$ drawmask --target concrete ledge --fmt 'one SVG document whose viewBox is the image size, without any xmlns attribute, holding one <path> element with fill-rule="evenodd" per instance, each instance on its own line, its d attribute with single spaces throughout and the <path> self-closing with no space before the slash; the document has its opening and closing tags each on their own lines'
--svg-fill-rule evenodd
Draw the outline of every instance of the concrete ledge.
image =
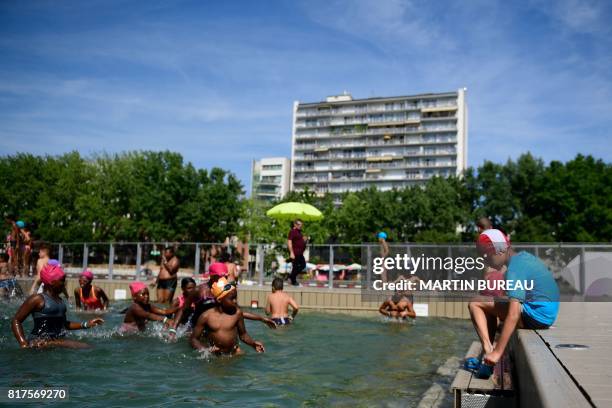
<svg viewBox="0 0 612 408">
<path fill-rule="evenodd" d="M 527 407 L 592 407 L 592 406 L 540 336 L 533 330 L 518 330 L 512 341 L 514 364 L 519 392 L 520 406 Z"/>
</svg>

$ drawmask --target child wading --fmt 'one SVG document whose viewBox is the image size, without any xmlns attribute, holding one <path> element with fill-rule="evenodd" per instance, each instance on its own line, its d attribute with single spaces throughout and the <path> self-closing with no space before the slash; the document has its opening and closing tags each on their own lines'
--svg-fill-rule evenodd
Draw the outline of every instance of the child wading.
<svg viewBox="0 0 612 408">
<path fill-rule="evenodd" d="M 227 354 L 231 355 L 242 354 L 242 350 L 240 349 L 238 339 L 252 347 L 258 352 L 264 352 L 265 350 L 262 343 L 254 340 L 250 337 L 246 330 L 242 311 L 237 307 L 236 300 L 237 293 L 236 288 L 233 284 L 228 283 L 227 278 L 221 278 L 213 284 L 211 290 L 217 302 L 215 307 L 203 313 L 198 319 L 191 336 L 191 343 L 194 348 L 201 351 L 208 350 L 217 354 Z M 206 329 L 206 335 L 210 348 L 209 348 L 201 342 L 201 337 Z"/>
<path fill-rule="evenodd" d="M 123 334 L 129 334 L 145 330 L 148 320 L 156 321 L 160 321 L 169 326 L 173 325 L 173 321 L 164 315 L 172 314 L 172 310 L 168 309 L 161 309 L 154 306 L 149 303 L 149 292 L 146 284 L 142 282 L 132 282 L 129 286 L 133 301 L 132 305 L 128 308 L 122 325 L 118 331 Z M 174 329 L 170 329 L 170 331 L 175 333 Z"/>
<path fill-rule="evenodd" d="M 92 283 L 94 276 L 92 272 L 88 269 L 84 270 L 79 277 L 79 288 L 76 288 L 74 292 L 76 305 L 77 309 L 86 310 L 107 310 L 109 303 L 108 297 L 102 289 L 93 285 Z"/>
<path fill-rule="evenodd" d="M 297 303 L 290 295 L 283 291 L 283 280 L 280 278 L 275 278 L 272 283 L 272 293 L 267 296 L 266 306 L 265 310 L 267 314 L 271 315 L 272 320 L 278 325 L 286 325 L 291 323 L 299 311 L 299 307 Z M 289 318 L 289 305 L 292 309 L 292 314 Z"/>
<path fill-rule="evenodd" d="M 16 339 L 22 348 L 36 347 L 40 348 L 53 346 L 75 348 L 87 347 L 87 344 L 77 341 L 65 339 L 66 330 L 72 330 L 87 329 L 104 323 L 103 319 L 97 318 L 82 322 L 71 322 L 66 319 L 66 306 L 60 296 L 65 290 L 65 274 L 60 265 L 55 261 L 47 264 L 40 272 L 40 277 L 45 286 L 42 294 L 31 295 L 20 307 L 12 321 L 12 329 Z M 34 321 L 34 327 L 28 339 L 24 336 L 23 323 L 30 314 Z"/>
</svg>

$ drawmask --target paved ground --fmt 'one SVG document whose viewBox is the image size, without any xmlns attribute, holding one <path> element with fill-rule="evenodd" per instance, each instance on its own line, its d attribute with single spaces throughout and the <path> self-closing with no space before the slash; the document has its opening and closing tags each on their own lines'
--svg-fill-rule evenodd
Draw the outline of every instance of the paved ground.
<svg viewBox="0 0 612 408">
<path fill-rule="evenodd" d="M 596 302 L 590 303 L 574 302 L 561 304 L 558 320 L 550 330 L 537 331 L 539 335 L 543 338 L 559 361 L 588 396 L 592 403 L 599 407 L 612 407 L 612 302 Z M 556 348 L 560 344 L 577 344 L 589 346 L 589 348 L 578 350 Z"/>
</svg>

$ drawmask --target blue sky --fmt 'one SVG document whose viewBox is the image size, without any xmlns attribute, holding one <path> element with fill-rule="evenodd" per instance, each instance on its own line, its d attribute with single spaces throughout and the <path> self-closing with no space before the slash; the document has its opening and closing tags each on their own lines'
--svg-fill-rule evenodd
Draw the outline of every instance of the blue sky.
<svg viewBox="0 0 612 408">
<path fill-rule="evenodd" d="M 76 149 L 85 155 L 140 149 L 177 151 L 199 168 L 218 166 L 233 171 L 248 188 L 251 160 L 263 156 L 290 156 L 292 105 L 294 100 L 310 102 L 347 90 L 357 98 L 449 91 L 468 87 L 469 127 L 468 162 L 475 167 L 486 159 L 501 162 L 529 151 L 546 160 L 568 160 L 579 152 L 612 161 L 612 2 L 600 1 L 562 0 L 556 1 L 467 1 L 445 2 L 378 0 L 240 1 L 91 1 L 84 2 L 30 1 L 0 1 L 0 155 L 28 152 L 39 154 L 58 154 Z"/>
</svg>

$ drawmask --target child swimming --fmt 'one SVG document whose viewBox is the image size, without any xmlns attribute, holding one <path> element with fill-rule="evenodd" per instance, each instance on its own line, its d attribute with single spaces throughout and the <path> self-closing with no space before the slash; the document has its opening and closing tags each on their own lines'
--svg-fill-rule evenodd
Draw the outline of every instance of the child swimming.
<svg viewBox="0 0 612 408">
<path fill-rule="evenodd" d="M 132 305 L 128 309 L 125 316 L 124 321 L 118 331 L 122 334 L 130 334 L 146 330 L 147 320 L 160 321 L 168 326 L 172 326 L 174 322 L 166 316 L 174 313 L 169 309 L 161 309 L 154 306 L 149 303 L 149 292 L 146 284 L 142 282 L 132 282 L 129 286 L 133 301 Z"/>
<path fill-rule="evenodd" d="M 173 302 L 172 309 L 175 314 L 175 325 L 182 325 L 188 323 L 196 307 L 195 303 L 198 290 L 195 279 L 188 277 L 181 280 L 181 286 L 182 294 L 177 297 Z M 177 314 L 180 310 L 182 315 Z"/>
<path fill-rule="evenodd" d="M 413 308 L 410 298 L 406 295 L 398 292 L 396 293 L 384 302 L 383 302 L 379 308 L 379 313 L 385 316 L 392 318 L 396 318 L 405 319 L 409 317 L 413 319 L 416 319 L 416 314 Z"/>
<path fill-rule="evenodd" d="M 75 301 L 77 309 L 84 310 L 107 310 L 109 303 L 108 297 L 102 289 L 91 284 L 94 278 L 93 273 L 88 269 L 87 269 L 81 273 L 79 277 L 79 287 L 74 290 Z"/>
<path fill-rule="evenodd" d="M 20 307 L 12 321 L 12 329 L 16 339 L 22 348 L 42 348 L 54 346 L 73 348 L 80 348 L 89 347 L 85 343 L 65 339 L 66 330 L 88 329 L 104 323 L 103 319 L 95 318 L 81 323 L 68 321 L 66 317 L 66 305 L 59 296 L 65 289 L 65 274 L 58 262 L 48 264 L 41 270 L 40 277 L 45 286 L 42 294 L 31 295 Z M 28 339 L 24 336 L 23 323 L 30 314 L 34 321 L 34 327 Z"/>
<path fill-rule="evenodd" d="M 227 278 L 228 270 L 226 265 L 220 262 L 214 262 L 209 268 L 209 281 L 206 283 L 194 288 L 194 290 L 184 291 L 183 305 L 176 310 L 174 330 L 179 324 L 186 324 L 190 330 L 195 326 L 198 319 L 204 312 L 216 306 L 217 303 L 211 290 L 212 286 L 221 278 Z M 243 312 L 243 318 L 250 320 L 261 321 L 269 327 L 275 329 L 276 325 L 271 319 L 249 312 Z M 185 278 L 182 283 L 187 279 L 191 279 L 195 283 L 192 278 Z"/>
<path fill-rule="evenodd" d="M 194 349 L 201 351 L 208 350 L 216 354 L 227 354 L 231 355 L 242 354 L 242 350 L 240 349 L 238 339 L 254 348 L 258 352 L 265 352 L 264 345 L 260 342 L 253 340 L 246 331 L 243 314 L 236 304 L 237 291 L 235 286 L 228 282 L 226 278 L 220 278 L 211 288 L 213 294 L 217 302 L 216 306 L 202 314 L 197 321 L 191 336 L 191 344 Z M 205 346 L 201 341 L 201 337 L 206 329 L 206 335 L 210 348 Z"/>
<path fill-rule="evenodd" d="M 278 325 L 286 325 L 291 323 L 299 311 L 299 307 L 297 303 L 290 295 L 283 291 L 283 279 L 276 277 L 272 283 L 272 293 L 267 295 L 266 305 L 265 310 L 267 314 L 271 315 L 272 320 Z M 289 305 L 292 309 L 292 316 L 289 318 Z"/>
</svg>

